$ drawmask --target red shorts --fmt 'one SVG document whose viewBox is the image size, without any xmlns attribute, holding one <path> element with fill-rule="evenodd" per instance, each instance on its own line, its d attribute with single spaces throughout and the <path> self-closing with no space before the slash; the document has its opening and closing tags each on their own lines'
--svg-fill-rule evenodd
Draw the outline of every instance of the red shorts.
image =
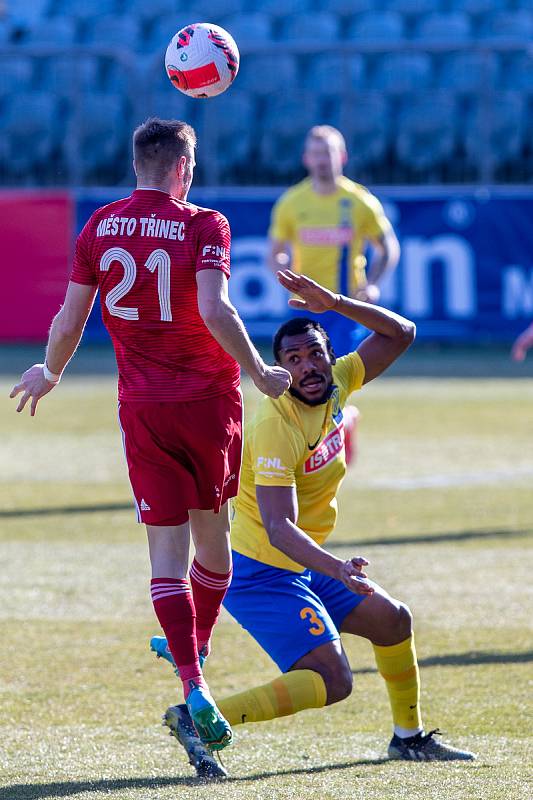
<svg viewBox="0 0 533 800">
<path fill-rule="evenodd" d="M 124 448 L 139 521 L 149 525 L 177 525 L 187 522 L 189 509 L 212 509 L 217 513 L 226 501 L 237 494 L 241 462 L 242 444 L 242 395 L 239 388 L 222 395 L 201 401 L 183 402 L 120 402 L 119 407 L 119 422 L 122 431 Z"/>
</svg>

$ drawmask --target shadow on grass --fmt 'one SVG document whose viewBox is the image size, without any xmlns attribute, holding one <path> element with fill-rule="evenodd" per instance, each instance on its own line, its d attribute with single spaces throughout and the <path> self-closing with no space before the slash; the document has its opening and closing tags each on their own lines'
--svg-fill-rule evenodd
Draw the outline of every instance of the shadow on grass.
<svg viewBox="0 0 533 800">
<path fill-rule="evenodd" d="M 437 544 L 443 542 L 458 542 L 478 539 L 501 538 L 526 538 L 533 535 L 533 529 L 511 529 L 474 530 L 453 532 L 446 532 L 434 534 L 407 536 L 396 536 L 367 539 L 359 539 L 352 541 L 328 541 L 327 548 L 333 550 L 355 547 L 359 548 L 377 545 Z"/>
<path fill-rule="evenodd" d="M 29 517 L 94 513 L 125 510 L 130 511 L 134 509 L 133 502 L 122 502 L 120 503 L 104 503 L 87 505 L 47 507 L 20 509 L 8 509 L 0 510 L 0 519 Z"/>
<path fill-rule="evenodd" d="M 514 652 L 472 651 L 463 653 L 434 656 L 424 659 L 420 659 L 418 663 L 420 668 L 425 668 L 439 666 L 468 666 L 494 664 L 528 663 L 533 662 L 533 650 L 528 651 Z M 352 674 L 364 674 L 377 673 L 377 668 L 352 669 Z"/>
<path fill-rule="evenodd" d="M 113 792 L 128 789 L 147 789 L 154 790 L 160 788 L 176 786 L 198 786 L 207 784 L 203 780 L 191 777 L 178 777 L 111 779 L 106 779 L 94 781 L 82 781 L 60 782 L 41 784 L 15 784 L 0 788 L 0 800 L 37 800 L 41 798 L 74 796 L 86 792 L 109 794 Z M 244 776 L 230 777 L 222 783 L 244 783 L 290 775 L 312 775 L 337 770 L 344 770 L 359 766 L 371 766 L 389 763 L 390 759 L 386 758 L 376 758 L 337 763 L 275 771 L 267 771 Z"/>
</svg>

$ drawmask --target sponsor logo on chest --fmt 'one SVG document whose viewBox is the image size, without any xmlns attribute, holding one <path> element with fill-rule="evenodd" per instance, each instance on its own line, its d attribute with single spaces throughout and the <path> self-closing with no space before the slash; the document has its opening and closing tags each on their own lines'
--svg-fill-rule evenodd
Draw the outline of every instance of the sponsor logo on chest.
<svg viewBox="0 0 533 800">
<path fill-rule="evenodd" d="M 348 245 L 352 242 L 353 236 L 353 228 L 347 224 L 342 226 L 320 227 L 302 227 L 300 230 L 300 240 L 303 245 L 314 246 L 343 246 Z"/>
<path fill-rule="evenodd" d="M 310 457 L 305 461 L 303 470 L 304 474 L 309 474 L 317 471 L 323 468 L 329 463 L 341 452 L 344 445 L 344 424 L 342 423 L 328 434 Z"/>
</svg>

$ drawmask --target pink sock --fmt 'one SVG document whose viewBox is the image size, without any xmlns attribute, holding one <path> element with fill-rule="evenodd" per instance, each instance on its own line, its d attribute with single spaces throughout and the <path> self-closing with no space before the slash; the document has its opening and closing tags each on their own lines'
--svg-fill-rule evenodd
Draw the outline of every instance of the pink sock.
<svg viewBox="0 0 533 800">
<path fill-rule="evenodd" d="M 185 699 L 191 689 L 189 681 L 193 680 L 196 684 L 206 686 L 199 663 L 195 627 L 196 617 L 194 603 L 187 579 L 163 578 L 152 578 L 151 583 L 151 594 L 155 612 L 167 639 L 168 645 L 180 674 L 184 689 Z"/>
<path fill-rule="evenodd" d="M 199 653 L 205 646 L 207 655 L 209 651 L 211 634 L 220 612 L 221 605 L 231 581 L 232 570 L 226 573 L 218 573 L 207 570 L 194 558 L 190 571 L 190 579 L 196 614 L 196 629 L 197 643 Z"/>
</svg>

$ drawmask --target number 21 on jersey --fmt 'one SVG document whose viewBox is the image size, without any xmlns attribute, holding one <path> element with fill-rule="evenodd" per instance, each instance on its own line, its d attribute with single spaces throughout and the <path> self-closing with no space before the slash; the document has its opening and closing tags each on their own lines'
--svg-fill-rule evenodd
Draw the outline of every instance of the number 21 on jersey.
<svg viewBox="0 0 533 800">
<path fill-rule="evenodd" d="M 113 316 L 128 320 L 139 320 L 139 308 L 131 307 L 120 307 L 116 304 L 132 289 L 137 275 L 137 266 L 133 257 L 128 251 L 119 247 L 113 247 L 104 252 L 100 261 L 100 271 L 107 272 L 114 261 L 120 262 L 124 270 L 124 275 L 122 279 L 106 296 L 105 303 L 109 313 Z M 157 282 L 159 303 L 162 321 L 172 321 L 172 315 L 170 301 L 170 274 L 171 262 L 169 253 L 162 249 L 155 249 L 148 257 L 144 265 L 151 273 L 157 272 Z"/>
</svg>

